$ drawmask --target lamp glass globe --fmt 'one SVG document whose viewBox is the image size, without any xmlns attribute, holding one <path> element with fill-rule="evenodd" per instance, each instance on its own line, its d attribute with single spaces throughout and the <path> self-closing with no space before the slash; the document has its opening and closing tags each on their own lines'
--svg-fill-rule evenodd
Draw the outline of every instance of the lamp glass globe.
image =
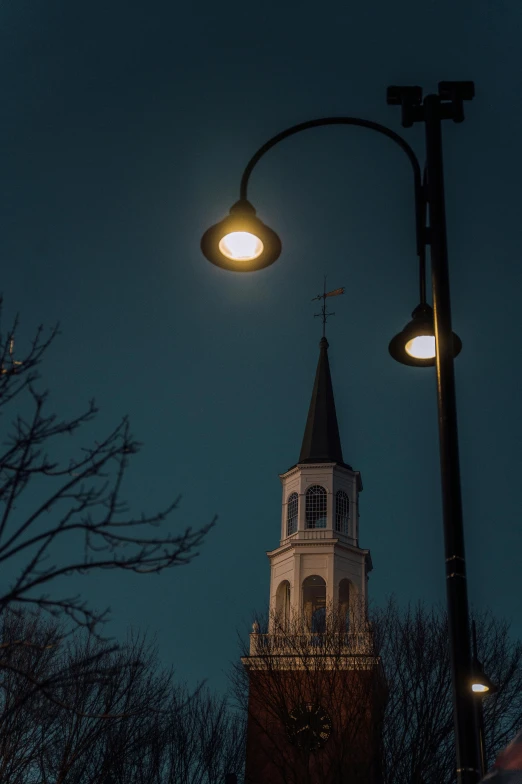
<svg viewBox="0 0 522 784">
<path fill-rule="evenodd" d="M 413 338 L 406 343 L 405 350 L 411 356 L 418 359 L 430 359 L 436 357 L 435 342 L 435 337 L 432 335 L 421 335 Z"/>
<path fill-rule="evenodd" d="M 224 256 L 230 259 L 241 261 L 250 261 L 259 257 L 262 253 L 264 249 L 263 242 L 255 235 L 249 232 L 243 231 L 237 231 L 226 234 L 219 242 L 219 249 Z"/>
</svg>

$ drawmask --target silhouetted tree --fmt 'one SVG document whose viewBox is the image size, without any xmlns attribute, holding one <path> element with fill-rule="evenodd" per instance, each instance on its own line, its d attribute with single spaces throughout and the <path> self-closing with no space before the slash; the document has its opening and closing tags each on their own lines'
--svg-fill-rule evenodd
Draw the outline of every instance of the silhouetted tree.
<svg viewBox="0 0 522 784">
<path fill-rule="evenodd" d="M 245 744 L 245 718 L 232 708 L 225 697 L 215 697 L 207 689 L 199 691 L 191 698 L 183 688 L 174 693 L 168 713 L 162 720 L 163 732 L 156 736 L 158 740 L 153 758 L 161 761 L 161 775 L 154 779 L 155 784 L 223 784 L 227 773 L 233 771 L 242 776 L 244 766 Z M 134 784 L 147 784 L 151 779 L 144 775 L 135 779 L 128 779 Z"/>
<path fill-rule="evenodd" d="M 456 781 L 452 696 L 446 611 L 440 607 L 428 608 L 421 604 L 401 609 L 392 598 L 385 608 L 372 611 L 372 626 L 376 645 L 383 662 L 388 688 L 388 696 L 383 725 L 383 784 L 437 784 Z M 510 635 L 510 624 L 487 610 L 474 615 L 477 626 L 478 654 L 488 675 L 499 688 L 496 694 L 483 698 L 486 744 L 490 765 L 500 749 L 504 747 L 522 725 L 522 642 Z"/>
<path fill-rule="evenodd" d="M 64 638 L 46 617 L 18 613 L 5 616 L 0 626 L 8 666 L 0 667 L 0 781 L 12 784 L 97 784 L 108 781 L 118 784 L 222 784 L 226 772 L 233 770 L 241 773 L 244 756 L 244 719 L 229 708 L 226 699 L 216 697 L 201 687 L 192 692 L 174 682 L 173 674 L 160 666 L 154 648 L 141 637 L 131 637 L 118 648 L 109 649 L 101 640 L 83 630 Z"/>
<path fill-rule="evenodd" d="M 109 774 L 117 781 L 130 781 L 127 771 L 138 749 L 142 750 L 150 741 L 155 716 L 164 709 L 172 689 L 171 674 L 159 668 L 154 650 L 141 638 L 131 638 L 117 650 L 107 651 L 97 639 L 84 633 L 68 643 L 61 669 L 74 676 L 61 681 L 54 695 L 56 699 L 48 704 L 41 726 L 41 742 L 38 759 L 38 771 L 42 780 L 58 784 L 85 784 L 103 781 Z M 95 668 L 85 667 L 85 661 L 96 661 Z"/>
<path fill-rule="evenodd" d="M 363 720 L 370 695 L 381 714 L 381 772 L 383 784 L 450 784 L 456 782 L 453 713 L 446 613 L 442 608 L 428 608 L 422 604 L 400 608 L 392 598 L 384 609 L 371 609 L 369 626 L 352 629 L 352 637 L 336 629 L 335 612 L 327 612 L 324 633 L 314 633 L 304 619 L 290 621 L 274 617 L 264 624 L 264 634 L 252 634 L 250 642 L 242 645 L 243 663 L 234 667 L 231 678 L 236 701 L 249 721 L 258 752 L 264 745 L 283 782 L 290 784 L 320 780 L 344 781 L 341 766 L 353 763 L 348 756 L 361 740 L 357 736 L 364 726 Z M 510 635 L 510 623 L 486 611 L 476 614 L 478 654 L 488 675 L 498 687 L 498 692 L 484 699 L 485 734 L 489 765 L 522 725 L 522 642 Z M 293 706 L 305 702 L 324 703 L 340 740 L 338 747 L 329 739 L 325 746 L 338 761 L 339 769 L 335 771 L 324 753 L 306 746 L 296 749 L 287 730 L 288 716 Z M 344 657 L 351 648 L 356 656 L 364 641 L 364 654 L 380 664 L 373 672 L 383 673 L 383 679 L 369 680 L 362 696 L 352 687 L 339 688 Z M 347 697 L 350 707 L 348 711 L 342 706 Z"/>
<path fill-rule="evenodd" d="M 47 714 L 49 704 L 44 692 L 46 688 L 52 694 L 57 668 L 55 664 L 59 637 L 55 624 L 36 616 L 26 617 L 19 613 L 4 612 L 0 618 L 0 724 L 0 781 L 21 784 L 30 781 L 35 767 L 42 734 L 41 718 Z"/>
</svg>

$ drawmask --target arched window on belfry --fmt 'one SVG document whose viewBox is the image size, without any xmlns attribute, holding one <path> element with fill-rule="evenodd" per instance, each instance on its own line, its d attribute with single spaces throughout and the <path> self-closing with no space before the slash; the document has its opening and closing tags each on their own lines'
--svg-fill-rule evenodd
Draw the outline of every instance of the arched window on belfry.
<svg viewBox="0 0 522 784">
<path fill-rule="evenodd" d="M 339 489 L 336 494 L 335 521 L 335 530 L 348 535 L 349 505 L 349 498 L 345 491 Z"/>
<path fill-rule="evenodd" d="M 306 529 L 326 528 L 327 518 L 327 493 L 324 487 L 317 485 L 312 485 L 306 492 Z"/>
<path fill-rule="evenodd" d="M 311 631 L 318 633 L 324 633 L 325 629 L 326 599 L 326 584 L 324 579 L 316 574 L 308 577 L 303 581 L 302 588 L 303 614 L 308 626 Z"/>
<path fill-rule="evenodd" d="M 277 622 L 284 631 L 288 629 L 290 618 L 290 584 L 287 580 L 283 580 L 278 586 L 276 594 L 276 606 Z"/>
<path fill-rule="evenodd" d="M 297 531 L 298 517 L 298 494 L 295 492 L 288 497 L 287 506 L 287 536 L 291 535 Z"/>
<path fill-rule="evenodd" d="M 338 597 L 339 609 L 340 631 L 344 633 L 349 631 L 350 623 L 350 579 L 342 579 L 339 584 L 339 592 Z"/>
</svg>

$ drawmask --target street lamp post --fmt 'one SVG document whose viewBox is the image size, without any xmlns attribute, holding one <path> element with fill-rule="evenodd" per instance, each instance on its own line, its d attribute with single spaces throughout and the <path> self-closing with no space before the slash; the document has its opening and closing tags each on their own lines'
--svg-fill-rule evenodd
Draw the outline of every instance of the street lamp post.
<svg viewBox="0 0 522 784">
<path fill-rule="evenodd" d="M 430 225 L 427 240 L 430 245 L 436 347 L 436 366 L 442 494 L 448 617 L 457 757 L 457 777 L 463 783 L 477 781 L 479 769 L 476 736 L 474 730 L 474 706 L 468 684 L 470 668 L 469 622 L 462 511 L 454 370 L 452 341 L 450 296 L 445 213 L 441 123 L 443 119 L 463 120 L 463 101 L 473 98 L 473 85 L 469 83 L 442 83 L 439 87 L 439 95 L 428 95 L 421 105 L 420 95 L 391 88 L 388 92 L 388 103 L 402 103 L 403 125 L 408 126 L 417 121 L 424 121 L 426 138 L 427 201 L 429 206 Z"/>
<path fill-rule="evenodd" d="M 476 737 L 474 730 L 474 705 L 468 687 L 470 670 L 469 622 L 460 477 L 450 298 L 444 193 L 441 123 L 443 119 L 463 120 L 463 101 L 473 98 L 473 84 L 457 83 L 440 83 L 438 95 L 428 95 L 422 104 L 420 93 L 391 88 L 388 92 L 388 103 L 402 103 L 403 123 L 406 127 L 417 121 L 425 122 L 426 148 L 427 199 L 430 222 L 427 240 L 430 246 L 436 349 L 436 366 L 440 453 L 448 618 L 453 691 L 458 781 L 471 783 L 477 780 L 479 770 Z"/>
<path fill-rule="evenodd" d="M 479 768 L 474 719 L 473 697 L 469 694 L 468 681 L 470 669 L 469 620 L 460 477 L 454 365 L 451 341 L 451 315 L 444 193 L 441 120 L 448 117 L 456 121 L 462 121 L 462 91 L 457 83 L 451 102 L 443 103 L 438 95 L 428 95 L 423 104 L 426 139 L 427 180 L 430 223 L 429 232 L 435 333 L 437 350 L 436 366 L 440 453 L 448 615 L 457 759 L 457 776 L 459 781 L 471 783 L 477 781 Z M 465 97 L 471 98 L 474 92 L 467 87 Z"/>
<path fill-rule="evenodd" d="M 469 637 L 469 620 L 461 497 L 454 368 L 454 358 L 462 348 L 459 338 L 452 332 L 446 230 L 442 147 L 442 120 L 464 121 L 463 102 L 474 98 L 473 82 L 440 82 L 438 94 L 427 95 L 423 100 L 421 87 L 390 87 L 387 94 L 388 104 L 402 106 L 402 126 L 410 127 L 417 122 L 425 123 L 426 154 L 425 181 L 421 180 L 420 166 L 411 147 L 395 132 L 377 123 L 350 117 L 323 118 L 294 126 L 272 138 L 255 153 L 245 169 L 240 185 L 240 199 L 232 208 L 228 217 L 205 232 L 200 245 L 204 254 L 213 264 L 236 271 L 253 271 L 270 265 L 280 256 L 282 245 L 276 234 L 259 219 L 247 198 L 248 179 L 254 167 L 267 151 L 286 138 L 309 128 L 335 124 L 356 125 L 374 130 L 392 139 L 405 151 L 413 167 L 415 195 L 415 217 L 417 252 L 420 262 L 420 305 L 414 310 L 412 322 L 391 341 L 389 349 L 392 356 L 400 362 L 420 366 L 436 365 L 443 518 L 450 656 L 453 690 L 457 784 L 476 784 L 481 773 L 476 739 L 473 695 L 469 687 L 471 660 Z M 425 248 L 430 245 L 433 312 L 425 300 Z M 429 225 L 425 224 L 428 211 Z"/>
</svg>

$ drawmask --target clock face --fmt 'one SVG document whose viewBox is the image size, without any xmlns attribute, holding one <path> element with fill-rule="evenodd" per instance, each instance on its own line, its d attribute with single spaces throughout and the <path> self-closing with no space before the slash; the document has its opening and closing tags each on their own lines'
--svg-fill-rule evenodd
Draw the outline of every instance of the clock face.
<svg viewBox="0 0 522 784">
<path fill-rule="evenodd" d="M 289 712 L 287 720 L 287 730 L 290 741 L 300 747 L 310 750 L 318 749 L 326 743 L 330 736 L 332 723 L 331 719 L 326 710 L 317 704 L 308 703 L 306 704 L 298 705 Z"/>
</svg>

